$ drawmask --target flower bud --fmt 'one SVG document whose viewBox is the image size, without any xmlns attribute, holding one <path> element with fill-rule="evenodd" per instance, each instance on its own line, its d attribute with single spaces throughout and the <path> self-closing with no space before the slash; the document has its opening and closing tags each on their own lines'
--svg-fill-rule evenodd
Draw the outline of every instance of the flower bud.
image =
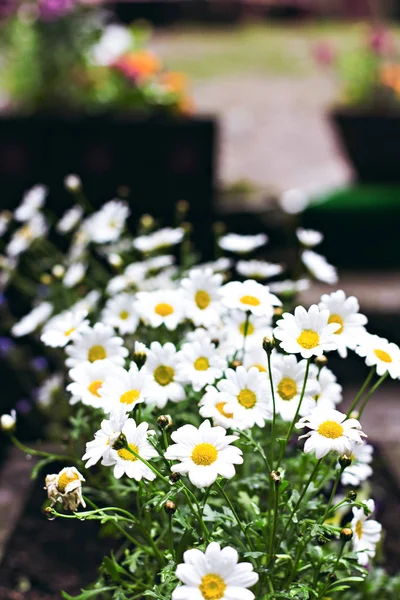
<svg viewBox="0 0 400 600">
<path fill-rule="evenodd" d="M 110 253 L 107 258 L 110 265 L 114 267 L 119 267 L 122 265 L 123 261 L 120 255 L 116 253 Z"/>
<path fill-rule="evenodd" d="M 211 340 L 212 344 L 214 344 L 217 349 L 220 343 L 220 340 L 216 338 L 214 338 Z"/>
<path fill-rule="evenodd" d="M 347 498 L 352 501 L 355 501 L 357 498 L 357 492 L 354 490 L 350 490 L 347 495 Z"/>
<path fill-rule="evenodd" d="M 279 471 L 277 471 L 273 470 L 272 472 L 271 470 L 270 476 L 276 486 L 280 485 L 281 481 L 281 475 Z"/>
<path fill-rule="evenodd" d="M 11 414 L 5 414 L 1 415 L 0 420 L 0 425 L 2 430 L 7 433 L 11 433 L 15 430 L 16 424 L 16 412 L 15 410 L 11 410 Z"/>
<path fill-rule="evenodd" d="M 188 201 L 184 200 L 181 200 L 176 203 L 176 208 L 177 212 L 181 215 L 185 215 L 189 210 L 190 206 Z"/>
<path fill-rule="evenodd" d="M 232 361 L 232 368 L 235 369 L 239 367 L 240 366 L 242 366 L 242 362 L 240 360 L 234 359 L 236 360 Z"/>
<path fill-rule="evenodd" d="M 153 228 L 155 222 L 153 217 L 152 216 L 148 214 L 144 214 L 140 219 L 140 224 L 143 229 L 148 230 L 152 229 L 152 226 Z"/>
<path fill-rule="evenodd" d="M 342 469 L 344 469 L 348 467 L 352 464 L 352 457 L 345 454 L 344 454 L 340 456 L 338 461 Z"/>
<path fill-rule="evenodd" d="M 176 504 L 173 501 L 169 500 L 165 502 L 164 508 L 165 512 L 170 515 L 172 515 L 176 512 L 177 508 Z"/>
<path fill-rule="evenodd" d="M 139 369 L 145 364 L 147 357 L 147 350 L 146 346 L 142 343 L 136 341 L 135 344 L 134 349 L 133 360 L 136 364 Z"/>
<path fill-rule="evenodd" d="M 340 538 L 343 542 L 347 542 L 351 540 L 353 536 L 353 532 L 351 528 L 347 527 L 346 527 L 342 529 L 340 533 Z"/>
<path fill-rule="evenodd" d="M 52 281 L 50 274 L 45 273 L 40 276 L 40 282 L 44 285 L 50 285 Z"/>
<path fill-rule="evenodd" d="M 74 193 L 80 191 L 82 184 L 81 180 L 79 176 L 75 174 L 69 174 L 71 175 L 67 175 L 64 179 L 64 185 L 67 190 Z"/>
<path fill-rule="evenodd" d="M 275 345 L 275 341 L 273 337 L 267 337 L 267 336 L 263 338 L 263 340 L 262 344 L 264 351 L 268 354 L 270 354 Z"/>
<path fill-rule="evenodd" d="M 172 426 L 173 422 L 171 416 L 169 415 L 160 415 L 157 420 L 158 425 L 161 430 L 166 429 Z"/>
<path fill-rule="evenodd" d="M 336 582 L 337 581 L 337 577 L 335 573 L 330 573 L 328 576 L 328 580 L 332 583 Z"/>
<path fill-rule="evenodd" d="M 176 472 L 174 472 L 170 474 L 169 478 L 171 483 L 177 483 L 180 479 L 180 474 Z"/>
<path fill-rule="evenodd" d="M 116 439 L 112 445 L 112 448 L 117 451 L 127 447 L 127 441 L 126 436 L 122 433 L 120 433 L 120 434 L 117 439 Z"/>
<path fill-rule="evenodd" d="M 322 356 L 317 356 L 315 359 L 315 363 L 319 369 L 327 365 L 328 361 L 327 357 L 324 355 L 320 355 Z"/>
<path fill-rule="evenodd" d="M 274 316 L 275 317 L 281 317 L 283 313 L 283 308 L 279 306 L 278 307 L 274 307 L 274 312 L 273 310 Z"/>
<path fill-rule="evenodd" d="M 359 418 L 359 412 L 355 410 L 350 413 L 349 418 L 352 418 L 358 420 Z"/>
<path fill-rule="evenodd" d="M 65 272 L 65 270 L 64 266 L 60 264 L 57 264 L 53 266 L 52 270 L 52 274 L 55 278 L 60 279 L 64 276 Z"/>
</svg>

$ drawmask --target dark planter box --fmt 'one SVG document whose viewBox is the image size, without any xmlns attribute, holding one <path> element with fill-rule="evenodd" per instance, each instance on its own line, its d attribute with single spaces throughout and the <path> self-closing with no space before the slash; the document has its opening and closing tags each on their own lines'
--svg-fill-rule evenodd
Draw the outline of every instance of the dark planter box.
<svg viewBox="0 0 400 600">
<path fill-rule="evenodd" d="M 352 164 L 360 182 L 377 183 L 400 183 L 400 169 L 399 156 L 400 140 L 400 113 L 385 114 L 349 111 L 339 109 L 332 112 L 330 117 L 338 133 L 342 147 Z"/>
</svg>

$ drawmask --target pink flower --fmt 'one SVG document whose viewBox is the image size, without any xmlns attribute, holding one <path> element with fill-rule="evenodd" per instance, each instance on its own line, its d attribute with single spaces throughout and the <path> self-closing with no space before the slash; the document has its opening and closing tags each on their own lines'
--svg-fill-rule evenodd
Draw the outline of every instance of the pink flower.
<svg viewBox="0 0 400 600">
<path fill-rule="evenodd" d="M 316 62 L 322 66 L 328 66 L 332 65 L 336 57 L 334 49 L 330 43 L 325 41 L 316 43 L 312 50 L 313 55 Z"/>
</svg>

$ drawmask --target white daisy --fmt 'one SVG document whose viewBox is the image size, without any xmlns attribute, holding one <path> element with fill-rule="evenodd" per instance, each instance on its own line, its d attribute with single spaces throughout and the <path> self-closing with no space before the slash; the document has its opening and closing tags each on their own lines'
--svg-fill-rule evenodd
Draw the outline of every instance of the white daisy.
<svg viewBox="0 0 400 600">
<path fill-rule="evenodd" d="M 63 214 L 61 218 L 56 225 L 56 229 L 59 233 L 64 234 L 69 232 L 77 226 L 80 221 L 82 217 L 84 212 L 82 207 L 78 205 L 74 205 Z"/>
<path fill-rule="evenodd" d="M 79 471 L 74 467 L 65 467 L 57 474 L 50 474 L 46 476 L 45 483 L 48 496 L 53 506 L 57 502 L 62 502 L 65 509 L 76 512 L 79 505 L 86 506 L 85 502 L 82 496 L 82 492 L 81 485 L 85 480 Z"/>
<path fill-rule="evenodd" d="M 172 255 L 161 255 L 157 256 L 151 257 L 145 260 L 141 263 L 144 267 L 148 276 L 157 274 L 160 271 L 168 267 L 172 266 L 175 262 L 175 257 Z"/>
<path fill-rule="evenodd" d="M 157 275 L 153 277 L 145 278 L 139 285 L 139 290 L 142 291 L 152 292 L 153 291 L 177 289 L 179 287 L 178 274 L 178 268 L 174 266 L 165 269 Z"/>
<path fill-rule="evenodd" d="M 9 225 L 12 219 L 12 214 L 9 210 L 4 210 L 0 212 L 0 237 L 1 237 L 7 232 L 8 228 Z"/>
<path fill-rule="evenodd" d="M 103 456 L 101 465 L 108 466 L 114 466 L 113 474 L 116 479 L 121 478 L 125 473 L 128 477 L 139 481 L 143 478 L 149 481 L 154 480 L 156 476 L 149 467 L 148 467 L 125 447 L 118 450 L 112 448 L 109 453 Z M 133 451 L 147 461 L 152 458 L 158 455 L 157 451 L 148 441 L 148 423 L 144 422 L 137 425 L 134 419 L 129 418 L 123 427 L 122 432 L 125 436 L 129 449 Z"/>
<path fill-rule="evenodd" d="M 296 235 L 300 243 L 304 246 L 309 248 L 314 247 L 318 245 L 322 242 L 324 237 L 322 233 L 318 231 L 310 229 L 304 229 L 300 227 L 296 229 Z"/>
<path fill-rule="evenodd" d="M 253 600 L 255 596 L 248 588 L 256 584 L 258 580 L 258 574 L 253 571 L 252 563 L 238 563 L 238 552 L 229 546 L 222 549 L 218 543 L 212 542 L 207 547 L 204 553 L 197 549 L 192 549 L 185 552 L 183 556 L 184 563 L 178 564 L 175 576 L 184 584 L 175 589 L 172 594 L 172 600 Z"/>
<path fill-rule="evenodd" d="M 101 423 L 101 428 L 94 434 L 94 440 L 86 443 L 86 451 L 81 460 L 87 460 L 85 467 L 88 468 L 94 465 L 102 458 L 106 457 L 110 453 L 113 444 L 120 435 L 128 419 L 128 415 L 123 405 L 120 405 L 117 410 L 112 411 L 108 419 L 104 419 Z"/>
<path fill-rule="evenodd" d="M 235 421 L 233 413 L 230 413 L 225 410 L 226 404 L 226 400 L 224 401 L 223 396 L 214 386 L 207 386 L 204 394 L 200 401 L 200 415 L 204 418 L 212 418 L 214 425 L 218 425 L 224 427 L 225 429 L 232 428 L 237 428 L 240 424 Z"/>
<path fill-rule="evenodd" d="M 139 325 L 139 318 L 134 301 L 134 295 L 126 293 L 121 293 L 108 300 L 102 312 L 101 318 L 104 323 L 117 329 L 122 334 L 134 333 Z"/>
<path fill-rule="evenodd" d="M 46 378 L 37 391 L 37 398 L 38 404 L 44 407 L 50 406 L 56 394 L 62 390 L 63 382 L 63 377 L 61 373 L 56 373 Z"/>
<path fill-rule="evenodd" d="M 243 366 L 239 366 L 236 370 L 228 369 L 225 374 L 226 378 L 217 383 L 217 387 L 221 394 L 221 400 L 226 402 L 224 409 L 228 414 L 233 413 L 235 419 L 239 424 L 240 429 L 252 428 L 256 423 L 260 428 L 264 426 L 266 420 L 270 419 L 272 414 L 272 405 L 270 395 L 270 386 L 266 374 L 253 367 L 247 371 Z"/>
<path fill-rule="evenodd" d="M 338 276 L 335 267 L 328 263 L 325 257 L 310 250 L 304 250 L 301 255 L 302 262 L 314 278 L 322 282 L 330 284 L 335 284 L 338 280 Z"/>
<path fill-rule="evenodd" d="M 169 330 L 173 330 L 185 319 L 185 305 L 180 292 L 173 290 L 160 290 L 151 292 L 138 292 L 136 296 L 136 309 L 144 322 L 154 328 L 164 325 Z"/>
<path fill-rule="evenodd" d="M 112 328 L 101 323 L 96 323 L 93 328 L 88 326 L 80 333 L 71 345 L 67 346 L 66 351 L 69 357 L 66 361 L 66 365 L 70 367 L 75 366 L 84 361 L 94 362 L 98 360 L 108 359 L 112 362 L 117 365 L 123 366 L 126 358 L 128 354 L 128 350 L 124 347 L 122 338 L 115 336 L 114 331 Z"/>
<path fill-rule="evenodd" d="M 358 486 L 372 475 L 372 469 L 370 465 L 373 458 L 373 447 L 365 442 L 359 444 L 352 442 L 352 451 L 351 455 L 352 461 L 351 465 L 345 468 L 341 477 L 341 484 L 345 486 Z"/>
<path fill-rule="evenodd" d="M 44 236 L 47 233 L 48 229 L 47 223 L 44 217 L 41 213 L 37 213 L 27 222 L 23 226 L 16 230 L 6 248 L 7 254 L 12 257 L 18 256 L 22 253 L 37 239 Z"/>
<path fill-rule="evenodd" d="M 222 275 L 218 274 L 214 274 L 211 268 L 201 269 L 197 268 L 191 270 L 188 277 L 181 280 L 182 294 L 186 304 L 186 315 L 197 326 L 203 326 L 207 327 L 220 322 L 220 317 L 221 309 L 219 292 L 223 279 Z"/>
<path fill-rule="evenodd" d="M 146 400 L 150 391 L 150 375 L 143 370 L 139 371 L 135 362 L 132 362 L 128 371 L 121 367 L 117 367 L 109 375 L 105 377 L 105 382 L 99 391 L 104 405 L 104 410 L 108 412 L 112 411 L 117 405 L 122 404 L 127 412 L 131 411 L 135 407 Z"/>
<path fill-rule="evenodd" d="M 246 235 L 241 235 L 233 233 L 229 233 L 219 238 L 218 243 L 219 247 L 226 251 L 242 254 L 246 254 L 251 252 L 266 244 L 268 241 L 268 237 L 266 234 Z"/>
<path fill-rule="evenodd" d="M 387 339 L 366 333 L 361 339 L 356 349 L 356 353 L 360 356 L 365 358 L 365 362 L 367 366 L 376 366 L 376 373 L 381 376 L 388 372 L 391 378 L 395 379 L 400 377 L 400 349 L 395 343 L 389 343 Z"/>
<path fill-rule="evenodd" d="M 70 403 L 74 404 L 79 401 L 86 405 L 96 408 L 101 408 L 107 412 L 105 402 L 100 394 L 104 381 L 118 368 L 110 361 L 106 359 L 96 361 L 92 363 L 85 361 L 70 369 L 69 376 L 73 381 L 66 388 L 72 395 Z"/>
<path fill-rule="evenodd" d="M 267 262 L 260 260 L 248 260 L 250 261 L 239 260 L 236 265 L 236 269 L 239 274 L 245 277 L 253 279 L 260 280 L 271 278 L 283 272 L 283 268 L 281 265 Z"/>
<path fill-rule="evenodd" d="M 65 311 L 51 318 L 44 327 L 40 340 L 46 345 L 52 347 L 65 347 L 71 340 L 75 340 L 88 325 L 89 321 L 84 318 L 88 315 L 86 311 L 75 310 L 71 311 Z"/>
<path fill-rule="evenodd" d="M 222 427 L 212 427 L 207 419 L 202 423 L 198 429 L 192 425 L 185 425 L 172 433 L 171 437 L 175 444 L 169 446 L 165 454 L 166 460 L 179 460 L 180 463 L 172 466 L 170 471 L 187 474 L 192 484 L 199 488 L 205 488 L 213 484 L 219 475 L 228 479 L 232 478 L 235 474 L 234 464 L 243 464 L 242 452 L 239 448 L 229 445 L 240 438 L 235 435 L 226 435 L 226 430 Z"/>
<path fill-rule="evenodd" d="M 96 308 L 101 296 L 100 292 L 96 290 L 92 290 L 83 298 L 71 306 L 71 310 L 78 311 L 83 311 L 92 312 Z"/>
<path fill-rule="evenodd" d="M 80 262 L 75 262 L 68 267 L 63 278 L 63 284 L 68 288 L 72 288 L 76 285 L 81 282 L 85 275 L 87 267 L 86 263 Z"/>
<path fill-rule="evenodd" d="M 259 371 L 264 373 L 268 373 L 268 364 L 267 355 L 262 346 L 263 345 L 257 346 L 252 346 L 246 350 L 246 352 L 242 362 L 244 367 L 248 370 L 252 367 L 256 367 Z M 277 353 L 275 349 L 273 349 L 271 355 L 271 362 L 273 365 Z M 271 331 L 269 337 L 271 337 L 272 333 L 272 329 Z"/>
<path fill-rule="evenodd" d="M 181 228 L 172 228 L 166 227 L 146 235 L 139 236 L 133 240 L 133 247 L 143 253 L 148 253 L 165 248 L 168 248 L 181 242 L 184 237 L 184 230 Z"/>
<path fill-rule="evenodd" d="M 337 404 L 341 402 L 342 398 L 342 386 L 337 383 L 337 379 L 333 372 L 326 367 L 324 367 L 318 372 L 318 368 L 314 365 L 310 365 L 310 376 L 317 378 L 320 386 L 319 393 L 314 397 L 315 403 L 313 408 L 317 407 L 327 409 L 334 409 Z"/>
<path fill-rule="evenodd" d="M 337 323 L 341 326 L 335 333 L 338 353 L 343 358 L 347 358 L 347 348 L 354 350 L 361 336 L 365 333 L 365 329 L 364 325 L 368 322 L 365 315 L 359 313 L 359 304 L 357 299 L 353 296 L 346 298 L 345 294 L 342 290 L 338 290 L 329 295 L 327 294 L 322 295 L 318 308 L 329 310 L 330 315 L 327 323 Z"/>
<path fill-rule="evenodd" d="M 143 262 L 130 263 L 121 275 L 118 275 L 110 279 L 106 289 L 108 294 L 113 295 L 129 288 L 139 288 L 139 285 L 142 283 L 146 276 L 146 267 Z"/>
<path fill-rule="evenodd" d="M 305 291 L 310 288 L 310 280 L 306 278 L 302 278 L 296 281 L 287 279 L 282 281 L 272 282 L 269 286 L 271 291 L 275 292 L 277 294 L 295 294 L 300 292 Z"/>
<path fill-rule="evenodd" d="M 102 34 L 98 42 L 91 49 L 90 57 L 94 64 L 102 66 L 109 66 L 123 54 L 127 52 L 134 44 L 134 40 L 131 32 L 129 28 L 118 24 L 109 24 L 103 29 Z"/>
<path fill-rule="evenodd" d="M 379 542 L 381 538 L 382 530 L 381 524 L 374 520 L 370 519 L 370 515 L 375 511 L 375 505 L 374 500 L 370 499 L 365 502 L 370 512 L 368 516 L 365 513 L 364 508 L 353 508 L 353 519 L 351 523 L 351 527 L 354 533 L 352 540 L 353 551 L 356 552 L 359 564 L 366 566 L 375 555 L 376 551 L 376 546 Z"/>
<path fill-rule="evenodd" d="M 167 343 L 163 346 L 158 342 L 152 342 L 148 352 L 146 362 L 143 368 L 143 372 L 149 375 L 152 379 L 148 397 L 148 401 L 154 402 L 158 408 L 163 408 L 169 400 L 175 402 L 179 402 L 185 399 L 185 392 L 183 387 L 180 383 L 176 381 L 176 371 L 179 366 L 179 353 L 177 353 L 175 346 L 171 343 Z"/>
<path fill-rule="evenodd" d="M 44 205 L 48 190 L 46 186 L 40 184 L 33 187 L 24 194 L 22 202 L 17 208 L 14 213 L 15 219 L 20 222 L 25 222 L 32 219 Z"/>
<path fill-rule="evenodd" d="M 99 243 L 104 243 L 113 242 L 119 239 L 128 217 L 130 213 L 128 206 L 125 202 L 115 199 L 104 204 L 99 211 L 87 218 L 83 224 L 83 230 L 92 242 Z"/>
<path fill-rule="evenodd" d="M 205 385 L 214 383 L 215 380 L 221 378 L 225 369 L 227 368 L 227 361 L 218 355 L 215 345 L 209 341 L 196 342 L 183 344 L 180 354 L 180 362 L 177 371 L 177 379 L 184 384 L 190 383 L 195 391 L 200 391 Z"/>
<path fill-rule="evenodd" d="M 251 312 L 254 316 L 262 316 L 272 318 L 273 312 L 273 306 L 280 306 L 281 302 L 277 297 L 269 292 L 269 287 L 260 284 L 253 280 L 247 280 L 243 282 L 232 281 L 226 284 L 220 289 L 221 301 L 224 306 L 229 309 L 238 309 Z"/>
<path fill-rule="evenodd" d="M 271 365 L 271 376 L 274 387 L 276 412 L 279 413 L 284 421 L 292 421 L 296 413 L 300 400 L 303 387 L 307 364 L 306 360 L 297 361 L 296 357 L 292 355 L 284 356 L 280 355 L 275 357 Z M 309 373 L 299 414 L 302 416 L 308 415 L 313 409 L 315 405 L 314 397 L 319 393 L 320 387 L 316 378 Z"/>
<path fill-rule="evenodd" d="M 309 358 L 314 355 L 319 356 L 325 351 L 334 350 L 337 346 L 334 333 L 341 326 L 337 323 L 328 323 L 329 314 L 329 310 L 320 310 L 317 305 L 312 305 L 307 312 L 303 306 L 296 307 L 293 315 L 289 313 L 284 313 L 281 319 L 277 321 L 277 326 L 273 332 L 274 337 L 280 341 L 280 346 L 286 353 L 300 353 L 303 358 Z"/>
<path fill-rule="evenodd" d="M 220 257 L 214 261 L 210 261 L 200 264 L 199 267 L 203 269 L 207 268 L 211 268 L 214 273 L 223 273 L 228 270 L 233 266 L 234 262 L 233 260 L 227 257 Z"/>
<path fill-rule="evenodd" d="M 53 310 L 53 305 L 48 302 L 42 302 L 31 310 L 28 314 L 23 317 L 11 327 L 11 332 L 14 337 L 21 337 L 33 332 L 36 328 L 48 319 Z"/>
<path fill-rule="evenodd" d="M 362 437 L 366 436 L 361 430 L 361 424 L 355 419 L 347 419 L 346 415 L 336 410 L 316 408 L 311 414 L 301 419 L 296 425 L 297 428 L 307 427 L 312 430 L 304 435 L 299 437 L 299 439 L 308 438 L 304 446 L 304 451 L 306 454 L 314 452 L 317 459 L 320 459 L 331 451 L 337 452 L 339 455 L 345 454 L 350 455 L 352 451 L 352 442 L 362 443 Z"/>
<path fill-rule="evenodd" d="M 226 346 L 232 350 L 232 354 L 237 350 L 243 347 L 245 329 L 246 325 L 246 316 L 242 311 L 237 310 L 229 312 L 223 319 L 224 325 L 223 334 L 226 338 Z M 246 351 L 255 348 L 261 348 L 263 339 L 272 335 L 271 320 L 271 316 L 262 316 L 258 317 L 250 314 L 247 325 L 246 346 Z"/>
</svg>

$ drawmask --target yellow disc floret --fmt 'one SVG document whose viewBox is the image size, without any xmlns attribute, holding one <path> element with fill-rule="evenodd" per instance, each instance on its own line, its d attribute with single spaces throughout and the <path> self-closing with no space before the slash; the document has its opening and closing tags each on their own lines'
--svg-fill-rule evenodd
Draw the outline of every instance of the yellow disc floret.
<svg viewBox="0 0 400 600">
<path fill-rule="evenodd" d="M 57 489 L 62 493 L 65 493 L 66 488 L 70 483 L 79 479 L 79 475 L 73 471 L 68 472 L 64 472 L 58 479 L 57 485 Z"/>
<path fill-rule="evenodd" d="M 102 380 L 94 380 L 96 381 L 92 381 L 88 387 L 88 391 L 92 394 L 97 397 L 100 397 L 100 394 L 98 392 L 99 388 L 102 386 L 103 382 Z"/>
<path fill-rule="evenodd" d="M 246 389 L 241 390 L 237 397 L 238 400 L 240 405 L 247 409 L 250 409 L 254 407 L 257 401 L 256 394 L 251 390 L 246 388 Z"/>
<path fill-rule="evenodd" d="M 224 581 L 219 575 L 213 574 L 208 574 L 204 576 L 203 575 L 199 589 L 202 595 L 205 600 L 219 600 L 224 597 L 225 591 L 227 586 Z"/>
<path fill-rule="evenodd" d="M 315 330 L 305 329 L 300 334 L 297 339 L 297 342 L 302 348 L 309 349 L 315 348 L 319 344 L 320 338 L 319 334 Z"/>
<path fill-rule="evenodd" d="M 289 378 L 283 378 L 278 385 L 277 390 L 279 395 L 282 399 L 286 401 L 290 401 L 297 393 L 297 384 L 293 379 Z"/>
<path fill-rule="evenodd" d="M 170 315 L 174 312 L 174 308 L 170 304 L 166 303 L 160 303 L 156 305 L 154 309 L 157 314 L 163 317 L 169 316 Z"/>
<path fill-rule="evenodd" d="M 108 356 L 104 347 L 100 345 L 94 345 L 89 349 L 88 354 L 88 359 L 90 362 L 94 362 L 98 360 L 102 360 L 106 358 Z"/>
<path fill-rule="evenodd" d="M 340 327 L 333 333 L 337 334 L 341 334 L 343 331 L 344 327 L 344 323 L 343 319 L 340 315 L 336 314 L 331 314 L 328 320 L 328 322 L 329 324 L 334 323 L 336 323 L 340 325 Z"/>
<path fill-rule="evenodd" d="M 132 404 L 137 401 L 140 395 L 140 391 L 135 389 L 133 389 L 123 393 L 120 397 L 120 402 L 124 404 Z"/>
<path fill-rule="evenodd" d="M 211 302 L 211 298 L 208 292 L 207 292 L 203 290 L 198 290 L 195 295 L 195 302 L 198 308 L 202 310 L 206 309 L 209 306 Z"/>
<path fill-rule="evenodd" d="M 250 295 L 245 295 L 240 298 L 240 302 L 245 305 L 254 306 L 258 306 L 262 303 L 260 301 L 257 297 Z"/>
<path fill-rule="evenodd" d="M 174 379 L 175 372 L 173 368 L 169 366 L 163 365 L 159 365 L 155 370 L 153 375 L 155 380 L 159 385 L 164 386 L 169 385 Z"/>
<path fill-rule="evenodd" d="M 374 349 L 374 352 L 378 359 L 386 363 L 391 363 L 392 361 L 392 357 L 386 352 L 382 350 L 378 349 Z"/>
<path fill-rule="evenodd" d="M 334 421 L 326 421 L 319 425 L 318 429 L 318 433 L 323 436 L 332 439 L 337 439 L 343 435 L 344 429 L 342 425 Z"/>
<path fill-rule="evenodd" d="M 212 444 L 208 443 L 200 443 L 194 447 L 191 457 L 193 462 L 197 465 L 206 466 L 210 465 L 216 461 L 218 455 L 218 451 Z"/>
<path fill-rule="evenodd" d="M 249 336 L 253 334 L 255 330 L 255 328 L 253 324 L 249 322 L 247 324 L 247 333 L 246 335 Z M 240 324 L 239 329 L 240 333 L 244 336 L 245 334 L 246 322 L 247 321 L 245 321 Z"/>
<path fill-rule="evenodd" d="M 198 357 L 194 363 L 194 368 L 199 371 L 204 371 L 208 369 L 210 365 L 209 366 L 209 361 L 207 357 Z"/>
<path fill-rule="evenodd" d="M 139 459 L 126 448 L 123 448 L 117 451 L 117 452 L 120 457 L 125 460 L 135 461 Z M 128 446 L 131 450 L 137 454 L 139 454 L 139 449 L 137 445 L 133 444 L 128 444 Z"/>
<path fill-rule="evenodd" d="M 233 413 L 227 413 L 224 408 L 226 404 L 226 402 L 219 402 L 215 405 L 220 414 L 227 418 L 233 418 Z"/>
</svg>

